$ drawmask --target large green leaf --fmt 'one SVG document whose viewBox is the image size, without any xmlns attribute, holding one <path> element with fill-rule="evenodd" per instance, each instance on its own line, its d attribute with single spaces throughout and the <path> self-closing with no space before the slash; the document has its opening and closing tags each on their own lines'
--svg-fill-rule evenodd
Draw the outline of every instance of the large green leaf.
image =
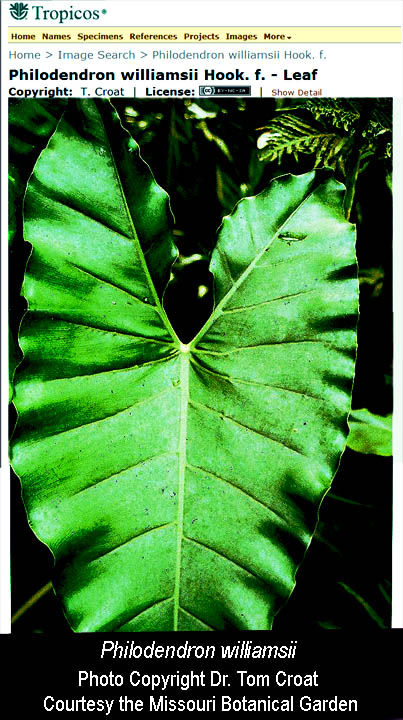
<svg viewBox="0 0 403 720">
<path fill-rule="evenodd" d="M 374 454 L 384 456 L 390 456 L 393 454 L 392 431 L 392 414 L 386 416 L 382 416 L 371 413 L 368 409 L 353 410 L 349 417 L 349 425 L 350 431 L 347 444 L 352 450 L 366 454 Z"/>
<path fill-rule="evenodd" d="M 357 289 L 353 228 L 343 217 L 343 187 L 329 176 L 316 173 L 279 178 L 257 197 L 242 200 L 222 224 L 211 262 L 216 287 L 216 307 L 208 322 L 188 346 L 175 336 L 160 302 L 174 254 L 169 231 L 170 217 L 166 198 L 108 106 L 87 102 L 71 105 L 39 160 L 26 192 L 25 235 L 33 247 L 23 290 L 30 306 L 19 338 L 25 357 L 17 376 L 16 401 L 19 417 L 12 454 L 14 468 L 21 478 L 25 503 L 33 530 L 51 548 L 56 560 L 55 584 L 72 627 L 78 631 L 270 629 L 274 615 L 295 586 L 295 573 L 313 533 L 319 505 L 329 487 L 346 442 L 354 366 Z"/>
<path fill-rule="evenodd" d="M 66 100 L 44 100 L 10 99 L 8 117 L 8 147 L 9 151 L 8 162 L 8 230 L 10 265 L 9 288 L 9 306 L 10 316 L 9 339 L 9 401 L 12 401 L 14 372 L 21 359 L 17 344 L 18 327 L 21 317 L 21 299 L 19 295 L 26 258 L 22 234 L 22 207 L 26 184 L 41 150 L 45 147 L 54 130 L 66 104 Z"/>
</svg>

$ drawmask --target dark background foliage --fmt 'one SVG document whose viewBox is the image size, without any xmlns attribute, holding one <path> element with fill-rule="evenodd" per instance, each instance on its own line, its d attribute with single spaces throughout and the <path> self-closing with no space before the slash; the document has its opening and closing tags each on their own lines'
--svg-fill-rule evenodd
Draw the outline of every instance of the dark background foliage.
<svg viewBox="0 0 403 720">
<path fill-rule="evenodd" d="M 357 226 L 357 250 L 360 286 L 357 369 L 353 395 L 353 409 L 366 408 L 379 416 L 392 413 L 392 206 L 391 179 L 392 103 L 386 99 L 331 99 L 305 101 L 262 99 L 198 100 L 192 101 L 144 100 L 118 100 L 114 103 L 122 121 L 139 144 L 143 158 L 148 162 L 158 183 L 169 193 L 176 222 L 174 232 L 179 254 L 165 296 L 165 308 L 180 338 L 186 343 L 195 335 L 212 310 L 214 293 L 208 262 L 223 215 L 230 213 L 238 199 L 261 192 L 274 177 L 289 172 L 299 174 L 317 167 L 329 167 L 346 187 L 345 215 Z M 391 605 L 392 458 L 378 456 L 375 445 L 372 454 L 363 454 L 346 448 L 331 491 L 323 501 L 318 526 L 304 563 L 298 571 L 295 592 L 274 623 L 275 630 L 390 627 Z M 10 364 L 12 372 L 20 356 L 16 337 L 25 306 L 20 290 L 29 248 L 22 238 L 22 202 L 25 185 L 41 150 L 45 147 L 63 110 L 63 101 L 15 101 L 10 106 Z M 31 596 L 43 589 L 43 594 L 14 622 L 14 632 L 71 632 L 48 585 L 52 571 L 52 556 L 29 530 L 20 497 L 19 481 L 14 475 L 12 485 L 12 599 L 14 611 L 20 610 Z M 15 412 L 11 406 L 11 429 L 15 421 Z"/>
</svg>

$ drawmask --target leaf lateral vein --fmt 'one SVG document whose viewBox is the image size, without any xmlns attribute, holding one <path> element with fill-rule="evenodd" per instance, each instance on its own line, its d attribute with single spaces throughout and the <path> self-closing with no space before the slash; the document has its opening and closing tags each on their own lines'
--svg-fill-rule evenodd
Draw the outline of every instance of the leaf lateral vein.
<svg viewBox="0 0 403 720">
<path fill-rule="evenodd" d="M 237 561 L 234 560 L 218 550 L 208 545 L 204 542 L 197 539 L 184 536 L 184 539 L 189 542 L 193 543 L 202 547 L 231 563 L 251 576 L 257 579 L 260 583 L 265 584 L 265 580 L 256 573 Z"/>
<path fill-rule="evenodd" d="M 219 415 L 222 418 L 229 421 L 246 430 L 252 432 L 261 436 L 269 440 L 278 444 L 284 448 L 304 457 L 306 456 L 299 450 L 273 437 L 265 432 L 252 427 L 245 424 L 213 408 L 202 403 L 197 402 L 189 399 L 189 403 L 195 407 L 197 407 L 213 414 Z"/>
</svg>

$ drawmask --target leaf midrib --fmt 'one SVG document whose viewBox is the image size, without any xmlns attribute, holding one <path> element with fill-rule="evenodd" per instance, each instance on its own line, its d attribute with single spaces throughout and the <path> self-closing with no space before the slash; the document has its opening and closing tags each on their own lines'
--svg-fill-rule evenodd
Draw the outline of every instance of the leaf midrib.
<svg viewBox="0 0 403 720">
<path fill-rule="evenodd" d="M 180 601 L 181 559 L 183 535 L 184 507 L 185 477 L 187 456 L 186 452 L 187 434 L 187 423 L 189 400 L 189 354 L 182 351 L 180 353 L 180 377 L 181 397 L 180 420 L 179 443 L 179 467 L 178 490 L 177 527 L 176 568 L 175 577 L 174 600 L 174 631 L 178 631 L 178 625 Z"/>
</svg>

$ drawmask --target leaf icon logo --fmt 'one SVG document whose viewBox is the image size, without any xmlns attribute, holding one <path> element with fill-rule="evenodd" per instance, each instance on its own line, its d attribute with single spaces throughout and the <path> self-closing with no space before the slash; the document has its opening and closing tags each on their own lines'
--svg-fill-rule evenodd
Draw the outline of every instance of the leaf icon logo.
<svg viewBox="0 0 403 720">
<path fill-rule="evenodd" d="M 10 5 L 10 13 L 14 20 L 22 20 L 26 18 L 28 14 L 28 3 L 23 3 L 17 2 Z"/>
</svg>

